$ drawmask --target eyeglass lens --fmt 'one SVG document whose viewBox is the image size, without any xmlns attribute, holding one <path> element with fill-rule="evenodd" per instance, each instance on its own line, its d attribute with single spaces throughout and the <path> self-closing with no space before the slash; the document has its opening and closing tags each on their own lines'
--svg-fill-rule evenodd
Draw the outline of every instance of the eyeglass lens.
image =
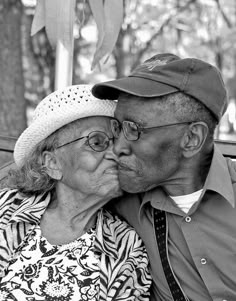
<svg viewBox="0 0 236 301">
<path fill-rule="evenodd" d="M 118 138 L 122 129 L 123 129 L 124 135 L 128 140 L 138 140 L 139 136 L 139 131 L 138 127 L 134 122 L 128 121 L 123 121 L 121 126 L 118 120 L 111 120 L 111 124 L 112 132 L 115 138 Z"/>
<path fill-rule="evenodd" d="M 89 145 L 94 151 L 101 152 L 107 149 L 109 145 L 109 141 L 114 138 L 109 138 L 106 133 L 96 131 L 98 132 L 91 132 L 88 136 L 88 143 Z"/>
<path fill-rule="evenodd" d="M 139 130 L 137 124 L 133 123 L 135 122 L 127 121 L 123 121 L 123 128 L 125 136 L 128 140 L 137 140 L 139 137 Z"/>
<path fill-rule="evenodd" d="M 109 147 L 109 141 L 114 139 L 112 138 L 114 137 L 110 138 L 105 132 L 99 131 L 94 131 L 90 133 L 88 134 L 90 135 L 86 136 L 80 137 L 69 142 L 63 144 L 57 147 L 57 149 L 61 148 L 68 145 L 76 142 L 82 139 L 83 139 L 87 138 L 87 142 L 90 147 L 95 151 L 97 152 L 101 152 L 105 150 Z"/>
</svg>

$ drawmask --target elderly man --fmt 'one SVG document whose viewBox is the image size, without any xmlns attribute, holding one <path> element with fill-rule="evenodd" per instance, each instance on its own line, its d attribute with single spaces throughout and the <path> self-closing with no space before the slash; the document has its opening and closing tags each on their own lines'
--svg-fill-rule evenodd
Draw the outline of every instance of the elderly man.
<svg viewBox="0 0 236 301">
<path fill-rule="evenodd" d="M 218 70 L 213 66 L 201 60 L 193 58 L 180 58 L 172 54 L 157 54 L 137 67 L 128 77 L 95 85 L 92 90 L 94 95 L 100 98 L 119 99 L 115 114 L 116 120 L 112 121 L 112 130 L 116 140 L 113 150 L 118 157 L 119 177 L 122 189 L 128 192 L 116 205 L 118 212 L 138 231 L 145 243 L 149 254 L 153 279 L 152 300 L 182 300 L 201 301 L 236 300 L 236 210 L 235 206 L 236 186 L 236 164 L 229 159 L 225 159 L 214 144 L 214 131 L 226 108 L 227 99 L 225 86 Z"/>
</svg>

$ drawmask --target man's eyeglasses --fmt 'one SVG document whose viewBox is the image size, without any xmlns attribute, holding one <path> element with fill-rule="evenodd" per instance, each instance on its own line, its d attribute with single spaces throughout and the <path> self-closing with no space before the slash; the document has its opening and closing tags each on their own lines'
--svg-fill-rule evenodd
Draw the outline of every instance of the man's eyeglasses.
<svg viewBox="0 0 236 301">
<path fill-rule="evenodd" d="M 137 141 L 140 137 L 141 133 L 145 130 L 155 129 L 160 128 L 167 127 L 184 124 L 190 124 L 194 121 L 190 122 L 181 122 L 168 124 L 159 126 L 151 127 L 142 127 L 136 123 L 131 121 L 124 121 L 121 123 L 117 120 L 116 119 L 112 119 L 111 122 L 111 126 L 112 132 L 114 136 L 117 139 L 119 136 L 122 129 L 124 134 L 124 135 L 127 140 L 132 141 Z"/>
<path fill-rule="evenodd" d="M 80 137 L 73 140 L 69 142 L 63 144 L 57 147 L 57 149 L 58 149 L 65 146 L 85 138 L 87 139 L 87 142 L 91 149 L 97 152 L 100 152 L 104 151 L 109 147 L 110 141 L 114 139 L 114 137 L 109 137 L 105 132 L 99 131 L 93 131 L 86 136 Z"/>
</svg>

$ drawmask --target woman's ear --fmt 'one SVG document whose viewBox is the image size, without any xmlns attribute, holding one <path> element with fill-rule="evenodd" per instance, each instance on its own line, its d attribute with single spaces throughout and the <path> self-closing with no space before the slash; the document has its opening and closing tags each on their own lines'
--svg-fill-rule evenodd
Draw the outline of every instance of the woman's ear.
<svg viewBox="0 0 236 301">
<path fill-rule="evenodd" d="M 206 140 L 209 130 L 207 124 L 204 122 L 196 122 L 189 125 L 188 131 L 185 132 L 182 140 L 181 141 L 181 146 L 183 150 L 183 155 L 187 158 L 189 158 L 195 155 L 200 152 Z"/>
<path fill-rule="evenodd" d="M 48 151 L 44 151 L 43 154 L 43 161 L 45 168 L 46 173 L 52 178 L 56 180 L 61 180 L 62 176 L 62 172 L 60 167 L 61 167 L 58 157 L 52 152 Z"/>
</svg>

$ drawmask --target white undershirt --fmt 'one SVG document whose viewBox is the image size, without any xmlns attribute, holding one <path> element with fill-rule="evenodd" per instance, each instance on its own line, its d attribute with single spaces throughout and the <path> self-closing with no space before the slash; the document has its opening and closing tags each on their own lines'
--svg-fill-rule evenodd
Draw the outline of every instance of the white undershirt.
<svg viewBox="0 0 236 301">
<path fill-rule="evenodd" d="M 192 206 L 192 205 L 198 201 L 203 189 L 201 189 L 193 193 L 185 195 L 177 196 L 170 196 L 174 201 L 179 208 L 186 213 L 188 213 L 188 212 Z"/>
</svg>

